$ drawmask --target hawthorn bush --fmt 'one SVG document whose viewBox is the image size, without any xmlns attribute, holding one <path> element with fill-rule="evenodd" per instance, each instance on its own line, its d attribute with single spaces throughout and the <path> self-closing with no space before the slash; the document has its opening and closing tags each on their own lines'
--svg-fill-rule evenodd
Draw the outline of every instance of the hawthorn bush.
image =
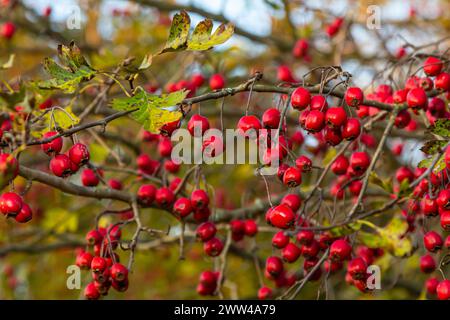
<svg viewBox="0 0 450 320">
<path fill-rule="evenodd" d="M 330 8 L 309 7 L 309 1 L 258 1 L 271 16 L 271 33 L 264 37 L 228 22 L 225 16 L 195 5 L 183 6 L 174 1 L 131 1 L 123 7 L 111 8 L 109 1 L 88 1 L 79 5 L 83 16 L 78 29 L 68 29 L 65 19 L 76 19 L 77 15 L 61 19 L 52 7 L 39 8 L 22 1 L 6 0 L 0 2 L 1 147 L 0 161 L 1 195 L 0 250 L 2 274 L 1 298 L 142 298 L 375 299 L 450 299 L 450 283 L 447 279 L 450 243 L 450 194 L 448 170 L 450 166 L 450 125 L 448 105 L 450 98 L 448 2 L 434 2 L 438 14 L 420 13 L 404 2 L 405 17 L 398 20 L 382 19 L 379 27 L 370 28 L 365 2 L 351 3 L 346 14 Z M 200 141 L 200 151 L 211 158 L 222 157 L 229 145 L 219 133 L 234 128 L 247 144 L 269 145 L 257 163 L 224 164 L 180 163 L 174 156 L 176 134 L 184 132 Z M 81 271 L 81 289 L 69 288 L 67 268 L 75 264 Z M 375 39 L 375 53 L 367 53 L 364 47 Z M 262 173 L 267 168 L 277 168 L 271 175 Z M 383 12 L 391 4 L 379 1 Z M 111 31 L 101 30 L 106 20 Z"/>
</svg>

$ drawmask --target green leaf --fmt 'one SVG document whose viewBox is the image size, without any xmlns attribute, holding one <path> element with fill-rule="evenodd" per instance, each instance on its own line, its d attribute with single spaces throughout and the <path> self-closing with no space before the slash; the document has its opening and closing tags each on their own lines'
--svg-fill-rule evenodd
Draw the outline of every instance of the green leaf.
<svg viewBox="0 0 450 320">
<path fill-rule="evenodd" d="M 27 94 L 25 86 L 21 85 L 18 91 L 10 92 L 0 92 L 0 105 L 3 105 L 11 109 L 18 105 L 22 105 L 22 104 L 26 99 Z"/>
<path fill-rule="evenodd" d="M 175 14 L 175 15 L 172 21 L 169 37 L 164 48 L 159 54 L 173 51 L 184 50 L 187 46 L 187 42 L 189 33 L 190 25 L 190 17 L 184 10 L 179 13 Z"/>
<path fill-rule="evenodd" d="M 390 178 L 383 180 L 374 172 L 372 171 L 370 174 L 369 178 L 369 182 L 376 185 L 380 187 L 384 190 L 389 193 L 392 193 L 393 191 L 393 187 L 392 178 Z"/>
<path fill-rule="evenodd" d="M 436 152 L 441 152 L 442 148 L 446 146 L 448 142 L 445 140 L 432 140 L 425 142 L 425 144 L 419 149 L 423 152 L 428 155 L 432 155 L 438 153 Z"/>
<path fill-rule="evenodd" d="M 69 129 L 78 124 L 80 120 L 72 111 L 71 107 L 67 107 L 63 109 L 55 108 L 50 112 L 45 112 L 45 110 L 40 111 L 36 115 L 38 118 L 41 117 L 40 124 L 43 129 L 39 131 L 39 130 L 32 133 L 36 136 L 40 136 L 49 131 L 53 131 L 55 127 L 57 127 L 65 130 Z"/>
<path fill-rule="evenodd" d="M 449 138 L 450 136 L 450 119 L 437 119 L 434 124 L 428 128 L 428 132 L 429 131 L 434 134 L 439 135 L 439 136 Z"/>
<path fill-rule="evenodd" d="M 75 213 L 62 208 L 51 208 L 45 212 L 45 217 L 41 225 L 47 230 L 51 230 L 57 233 L 73 232 L 77 231 L 78 227 L 78 215 Z"/>
<path fill-rule="evenodd" d="M 188 93 L 185 89 L 168 94 L 164 94 L 159 96 L 150 94 L 141 88 L 137 92 L 133 97 L 119 98 L 112 100 L 112 108 L 116 110 L 123 111 L 137 110 L 131 113 L 130 116 L 143 126 L 145 130 L 155 133 L 159 132 L 159 130 L 164 124 L 178 120 L 182 117 L 182 113 L 178 111 L 172 111 L 167 109 L 168 107 L 172 107 L 182 102 Z"/>
<path fill-rule="evenodd" d="M 96 143 L 92 143 L 89 145 L 90 153 L 90 161 L 96 163 L 103 163 L 107 158 L 109 154 L 109 150 L 100 144 Z"/>
<path fill-rule="evenodd" d="M 12 67 L 14 63 L 15 56 L 14 54 L 10 54 L 8 61 L 0 65 L 0 70 L 8 69 Z"/>
<path fill-rule="evenodd" d="M 388 243 L 385 238 L 381 237 L 380 235 L 362 231 L 358 232 L 357 237 L 360 242 L 366 246 L 370 248 L 385 248 L 388 244 Z"/>
<path fill-rule="evenodd" d="M 336 237 L 340 237 L 354 233 L 356 231 L 360 230 L 363 225 L 363 223 L 358 220 L 354 222 L 340 227 L 336 227 L 329 230 L 332 235 Z"/>
<path fill-rule="evenodd" d="M 58 55 L 63 65 L 59 65 L 52 58 L 46 58 L 44 61 L 44 69 L 52 78 L 48 80 L 41 81 L 35 84 L 39 89 L 59 89 L 67 93 L 73 93 L 81 82 L 90 80 L 96 73 L 81 54 L 79 50 L 72 42 L 69 47 L 63 46 L 58 46 Z"/>
<path fill-rule="evenodd" d="M 410 189 L 410 184 L 408 180 L 409 179 L 405 179 L 401 182 L 400 187 L 398 193 L 399 197 L 403 197 L 411 193 L 412 191 L 411 187 Z"/>
<path fill-rule="evenodd" d="M 436 174 L 445 169 L 446 166 L 445 161 L 445 155 L 441 155 L 439 159 L 433 169 L 433 173 L 435 173 Z M 434 159 L 433 157 L 432 157 L 421 160 L 418 164 L 418 168 L 428 168 L 431 166 Z"/>
</svg>

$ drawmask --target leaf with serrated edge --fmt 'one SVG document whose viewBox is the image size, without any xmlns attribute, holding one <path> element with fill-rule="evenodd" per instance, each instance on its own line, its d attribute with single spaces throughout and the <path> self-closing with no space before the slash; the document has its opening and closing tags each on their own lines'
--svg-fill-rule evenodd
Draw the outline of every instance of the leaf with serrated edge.
<svg viewBox="0 0 450 320">
<path fill-rule="evenodd" d="M 190 26 L 190 17 L 185 11 L 181 11 L 181 12 L 175 15 L 172 21 L 169 37 L 164 48 L 160 53 L 180 50 L 186 48 L 186 45 L 188 38 Z"/>
<path fill-rule="evenodd" d="M 189 40 L 187 45 L 187 49 L 192 51 L 207 50 L 217 45 L 221 44 L 225 42 L 233 35 L 234 31 L 234 25 L 230 23 L 226 24 L 221 24 L 215 31 L 212 35 L 210 35 L 211 29 L 205 28 L 209 25 L 206 23 L 201 26 L 198 30 L 194 38 L 194 33 Z"/>
<path fill-rule="evenodd" d="M 425 142 L 425 144 L 419 149 L 423 152 L 428 155 L 432 155 L 438 152 L 440 152 L 442 148 L 446 146 L 448 142 L 444 140 L 432 140 Z"/>
<path fill-rule="evenodd" d="M 435 134 L 440 136 L 449 138 L 450 136 L 450 119 L 437 119 L 434 124 L 428 128 L 429 131 Z"/>
</svg>

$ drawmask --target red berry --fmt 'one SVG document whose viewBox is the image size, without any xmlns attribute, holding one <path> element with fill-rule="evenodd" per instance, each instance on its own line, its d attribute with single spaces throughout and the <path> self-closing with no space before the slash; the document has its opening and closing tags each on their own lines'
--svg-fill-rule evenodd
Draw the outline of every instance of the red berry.
<svg viewBox="0 0 450 320">
<path fill-rule="evenodd" d="M 103 236 L 98 230 L 94 229 L 95 230 L 92 230 L 87 233 L 85 238 L 88 245 L 92 245 L 101 244 L 102 240 L 103 240 Z"/>
<path fill-rule="evenodd" d="M 293 48 L 292 54 L 293 52 L 294 57 L 299 58 L 301 58 L 307 56 L 308 52 L 309 44 L 307 40 L 303 39 L 298 39 L 300 40 L 297 40 Z"/>
<path fill-rule="evenodd" d="M 168 188 L 164 187 L 161 188 L 156 190 L 155 196 L 155 200 L 158 206 L 161 207 L 167 207 L 171 205 L 172 205 L 175 200 L 175 196 L 172 190 Z"/>
<path fill-rule="evenodd" d="M 342 142 L 343 139 L 341 133 L 340 128 L 336 128 L 325 127 L 324 134 L 325 141 L 330 145 L 333 146 L 335 146 Z"/>
<path fill-rule="evenodd" d="M 48 155 L 55 154 L 59 153 L 61 150 L 63 145 L 63 141 L 62 137 L 57 137 L 59 138 L 56 138 L 50 142 L 45 143 L 41 145 L 42 150 Z M 59 133 L 55 131 L 51 131 L 49 132 L 48 132 L 43 135 L 43 139 L 47 139 L 55 136 Z"/>
<path fill-rule="evenodd" d="M 440 208 L 448 208 L 450 204 L 450 189 L 442 189 L 439 193 L 437 199 L 436 197 L 436 202 Z"/>
<path fill-rule="evenodd" d="M 427 107 L 428 99 L 425 90 L 421 88 L 414 88 L 409 91 L 407 95 L 407 101 L 408 107 L 412 108 L 413 109 L 424 109 Z"/>
<path fill-rule="evenodd" d="M 151 205 L 155 199 L 155 197 L 157 189 L 154 185 L 148 184 L 144 185 L 141 185 L 138 190 L 137 193 L 137 197 L 140 203 L 145 206 L 151 206 Z"/>
<path fill-rule="evenodd" d="M 341 156 L 338 156 L 331 166 L 331 169 L 334 174 L 338 175 L 342 175 L 346 173 L 349 166 L 349 162 L 347 158 L 343 155 L 339 155 Z"/>
<path fill-rule="evenodd" d="M 110 271 L 112 280 L 119 282 L 124 281 L 128 276 L 128 269 L 123 265 L 119 263 L 114 263 L 111 267 Z"/>
<path fill-rule="evenodd" d="M 344 125 L 341 133 L 343 138 L 347 140 L 353 140 L 357 138 L 360 135 L 361 131 L 361 125 L 359 120 L 355 118 L 349 118 L 345 124 Z"/>
<path fill-rule="evenodd" d="M 69 176 L 72 172 L 72 165 L 71 161 L 67 155 L 63 154 L 58 154 L 50 160 L 50 164 L 49 165 L 50 169 L 53 173 L 55 175 L 59 177 L 65 177 Z"/>
<path fill-rule="evenodd" d="M 204 243 L 204 250 L 207 255 L 211 257 L 215 257 L 219 255 L 222 251 L 224 246 L 222 241 L 219 239 L 215 237 L 212 238 Z"/>
<path fill-rule="evenodd" d="M 77 255 L 76 260 L 76 265 L 80 268 L 86 270 L 90 269 L 91 264 L 93 257 L 90 253 L 85 251 L 82 251 Z"/>
<path fill-rule="evenodd" d="M 284 204 L 281 204 L 271 209 L 269 220 L 270 220 L 271 225 L 281 229 L 286 229 L 292 226 L 294 222 L 295 218 L 295 214 L 294 213 L 290 207 Z"/>
<path fill-rule="evenodd" d="M 209 206 L 209 197 L 205 190 L 199 189 L 193 191 L 190 198 L 191 200 L 192 207 L 195 209 L 203 209 Z"/>
<path fill-rule="evenodd" d="M 420 268 L 423 273 L 429 273 L 433 272 L 436 268 L 436 264 L 434 259 L 431 255 L 427 254 L 420 258 Z"/>
<path fill-rule="evenodd" d="M 211 222 L 204 222 L 198 226 L 196 232 L 197 238 L 203 242 L 205 242 L 209 240 L 215 236 L 217 230 L 215 224 Z"/>
<path fill-rule="evenodd" d="M 307 259 L 315 258 L 319 252 L 320 248 L 319 244 L 317 241 L 313 240 L 309 245 L 303 245 L 302 248 L 301 252 L 303 256 Z"/>
<path fill-rule="evenodd" d="M 84 295 L 87 299 L 92 300 L 96 300 L 100 298 L 100 292 L 98 291 L 96 286 L 94 282 L 90 282 L 85 288 L 84 293 Z"/>
<path fill-rule="evenodd" d="M 201 87 L 203 84 L 205 80 L 204 76 L 200 73 L 195 73 L 197 74 L 193 74 L 191 78 L 191 83 L 196 87 Z"/>
<path fill-rule="evenodd" d="M 331 244 L 330 249 L 329 255 L 332 260 L 337 261 L 342 261 L 348 259 L 350 256 L 352 251 L 352 247 L 350 245 L 347 241 L 342 239 L 338 239 Z"/>
<path fill-rule="evenodd" d="M 123 187 L 121 182 L 118 180 L 114 179 L 110 179 L 108 182 L 109 187 L 115 190 L 122 190 Z"/>
<path fill-rule="evenodd" d="M 86 186 L 91 186 L 89 187 L 97 186 L 99 183 L 99 178 L 93 169 L 84 169 L 81 174 L 81 180 L 83 185 Z"/>
<path fill-rule="evenodd" d="M 258 226 L 254 219 L 247 219 L 249 220 L 245 220 L 245 235 L 251 237 L 255 236 L 258 232 Z"/>
<path fill-rule="evenodd" d="M 297 242 L 303 245 L 309 245 L 313 242 L 314 238 L 314 232 L 309 230 L 302 230 L 297 233 L 296 238 Z"/>
<path fill-rule="evenodd" d="M 282 256 L 285 261 L 291 263 L 295 262 L 300 256 L 301 252 L 301 251 L 296 245 L 292 243 L 288 243 L 282 250 Z"/>
<path fill-rule="evenodd" d="M 360 257 L 357 257 L 357 258 L 350 260 L 347 267 L 347 272 L 351 275 L 354 280 L 361 280 L 366 278 L 367 272 L 367 265 L 364 259 Z"/>
<path fill-rule="evenodd" d="M 307 157 L 303 155 L 301 156 L 300 156 L 296 159 L 295 163 L 297 167 L 298 168 L 303 172 L 308 172 L 311 170 L 312 166 L 312 160 Z"/>
<path fill-rule="evenodd" d="M 425 285 L 427 292 L 430 295 L 436 295 L 437 285 L 438 287 L 439 281 L 437 278 L 430 278 L 426 281 Z"/>
<path fill-rule="evenodd" d="M 192 204 L 190 199 L 184 197 L 180 197 L 182 198 L 177 199 L 174 204 L 173 207 L 173 212 L 179 216 L 180 218 L 184 218 L 190 214 L 193 210 Z"/>
<path fill-rule="evenodd" d="M 269 274 L 274 277 L 276 277 L 280 275 L 283 271 L 284 269 L 282 260 L 278 257 L 274 256 L 267 257 L 265 269 L 267 272 Z"/>
<path fill-rule="evenodd" d="M 0 210 L 4 215 L 9 216 L 13 216 L 18 214 L 21 210 L 24 203 L 23 202 L 22 198 L 17 194 L 13 192 L 7 192 L 3 194 L 2 194 L 0 198 Z"/>
<path fill-rule="evenodd" d="M 298 110 L 302 110 L 306 109 L 309 105 L 311 100 L 311 96 L 309 91 L 306 89 L 302 87 L 298 87 L 292 92 L 291 97 L 291 104 L 294 109 Z"/>
<path fill-rule="evenodd" d="M 281 115 L 279 110 L 275 108 L 270 108 L 265 111 L 262 117 L 262 123 L 264 127 L 270 129 L 274 129 L 278 128 L 280 121 Z"/>
<path fill-rule="evenodd" d="M 323 112 L 317 110 L 313 110 L 307 113 L 304 125 L 305 129 L 311 132 L 318 132 L 322 130 L 324 128 L 325 124 L 325 116 Z"/>
<path fill-rule="evenodd" d="M 290 239 L 288 235 L 286 235 L 284 231 L 279 231 L 273 236 L 272 241 L 272 245 L 276 248 L 280 249 L 284 248 L 288 244 Z"/>
<path fill-rule="evenodd" d="M 192 136 L 200 136 L 204 134 L 210 127 L 209 120 L 205 117 L 201 115 L 197 114 L 194 114 L 190 119 L 187 125 L 188 130 Z"/>
<path fill-rule="evenodd" d="M 289 67 L 284 65 L 277 67 L 277 79 L 284 82 L 295 82 L 295 80 Z"/>
<path fill-rule="evenodd" d="M 7 153 L 3 153 L 1 154 L 0 155 L 0 176 L 1 176 L 4 183 L 6 183 L 12 180 L 18 175 L 19 169 L 19 165 L 17 159 L 12 155 Z"/>
<path fill-rule="evenodd" d="M 159 164 L 156 160 L 151 159 L 150 155 L 144 154 L 140 154 L 136 159 L 136 161 L 139 171 L 146 174 L 151 175 L 155 172 Z"/>
<path fill-rule="evenodd" d="M 225 85 L 225 78 L 220 74 L 215 74 L 211 76 L 209 81 L 209 85 L 212 91 L 213 90 L 217 90 L 222 89 Z"/>
<path fill-rule="evenodd" d="M 259 120 L 256 116 L 252 115 L 247 115 L 249 116 L 245 116 L 241 117 L 238 123 L 237 127 L 241 132 L 241 134 L 245 135 L 249 135 L 253 137 L 258 134 L 258 131 L 262 128 Z M 247 132 L 249 131 L 254 131 L 252 132 Z"/>
<path fill-rule="evenodd" d="M 170 137 L 176 129 L 178 129 L 180 125 L 180 121 L 179 120 L 175 120 L 177 121 L 174 121 L 164 124 L 159 130 L 162 136 Z"/>
<path fill-rule="evenodd" d="M 443 240 L 441 236 L 437 233 L 434 231 L 430 231 L 425 234 L 423 239 L 425 248 L 429 251 L 431 252 L 435 252 L 441 249 L 443 244 Z"/>
<path fill-rule="evenodd" d="M 411 120 L 411 116 L 408 110 L 401 110 L 397 115 L 394 123 L 397 128 L 401 129 L 407 127 Z"/>
<path fill-rule="evenodd" d="M 298 168 L 294 167 L 289 167 L 285 172 L 283 176 L 283 183 L 287 186 L 291 188 L 292 188 L 296 187 L 301 184 L 302 180 L 301 172 Z"/>
<path fill-rule="evenodd" d="M 352 107 L 358 107 L 364 100 L 364 95 L 362 91 L 359 87 L 352 87 L 348 88 L 345 94 L 345 100 L 347 104 L 348 105 Z"/>
<path fill-rule="evenodd" d="M 97 272 L 101 273 L 107 268 L 107 264 L 106 259 L 98 256 L 97 256 L 92 259 L 91 266 L 92 271 L 97 273 Z"/>
<path fill-rule="evenodd" d="M 288 194 L 284 196 L 281 201 L 280 204 L 284 204 L 290 207 L 293 212 L 295 212 L 300 208 L 302 201 L 301 197 L 299 195 L 295 194 Z"/>
<path fill-rule="evenodd" d="M 434 81 L 434 85 L 437 90 L 444 91 L 450 91 L 450 73 L 444 72 L 443 72 L 438 75 L 437 76 Z"/>
<path fill-rule="evenodd" d="M 326 112 L 328 105 L 327 101 L 325 97 L 321 95 L 316 95 L 312 97 L 310 103 L 310 110 L 317 110 L 322 112 Z"/>
<path fill-rule="evenodd" d="M 25 223 L 31 220 L 32 218 L 32 211 L 28 204 L 24 203 L 23 202 L 22 207 L 18 214 L 14 217 L 17 222 L 21 223 Z"/>
<path fill-rule="evenodd" d="M 450 231 L 450 211 L 445 211 L 440 214 L 440 223 L 442 228 L 446 231 Z"/>
<path fill-rule="evenodd" d="M 270 288 L 266 287 L 262 287 L 258 290 L 258 294 L 257 295 L 259 300 L 266 300 L 272 298 L 272 290 Z"/>
<path fill-rule="evenodd" d="M 2 24 L 0 31 L 0 34 L 3 38 L 10 39 L 12 38 L 16 31 L 16 27 L 15 27 L 14 23 L 10 22 L 4 22 L 6 23 Z"/>
<path fill-rule="evenodd" d="M 118 281 L 112 280 L 112 282 L 111 284 L 114 289 L 119 292 L 123 292 L 127 290 L 129 285 L 129 283 L 128 279 L 123 280 L 125 281 Z"/>
<path fill-rule="evenodd" d="M 88 162 L 90 158 L 89 150 L 88 150 L 87 146 L 81 143 L 75 143 L 69 150 L 69 156 L 70 160 L 78 166 L 81 166 Z"/>
<path fill-rule="evenodd" d="M 351 155 L 350 160 L 350 166 L 356 174 L 360 175 L 364 173 L 369 166 L 370 164 L 370 159 L 369 155 L 365 152 L 355 152 Z"/>
<path fill-rule="evenodd" d="M 436 199 L 431 199 L 429 195 L 427 195 L 422 199 L 421 204 L 424 215 L 432 217 L 438 215 L 439 209 L 438 211 L 438 206 L 435 200 Z M 424 180 L 422 181 L 426 181 L 428 180 Z"/>
<path fill-rule="evenodd" d="M 432 57 L 428 57 L 424 62 L 423 69 L 425 73 L 429 76 L 434 76 L 438 75 L 441 71 L 443 66 L 443 62 L 439 59 L 431 56 Z"/>
<path fill-rule="evenodd" d="M 346 123 L 347 119 L 347 115 L 343 107 L 335 107 L 327 110 L 326 115 L 325 113 L 326 123 L 332 128 L 337 128 L 342 126 Z"/>
</svg>

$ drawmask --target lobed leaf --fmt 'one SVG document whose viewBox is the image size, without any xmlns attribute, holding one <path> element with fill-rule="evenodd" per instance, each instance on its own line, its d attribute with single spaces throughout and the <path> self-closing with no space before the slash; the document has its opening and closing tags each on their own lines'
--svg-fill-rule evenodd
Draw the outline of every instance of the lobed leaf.
<svg viewBox="0 0 450 320">
<path fill-rule="evenodd" d="M 428 130 L 429 131 L 434 134 L 438 135 L 442 137 L 450 138 L 450 119 L 446 119 L 440 118 L 442 119 L 437 119 L 434 124 L 429 127 Z"/>
</svg>

